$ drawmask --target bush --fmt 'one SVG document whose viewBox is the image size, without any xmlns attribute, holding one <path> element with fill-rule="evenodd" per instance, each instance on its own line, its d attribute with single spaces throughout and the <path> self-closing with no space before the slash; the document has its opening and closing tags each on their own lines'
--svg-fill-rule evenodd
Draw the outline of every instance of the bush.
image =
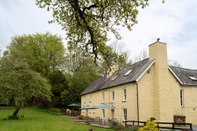
<svg viewBox="0 0 197 131">
<path fill-rule="evenodd" d="M 138 131 L 139 129 L 139 127 L 133 125 L 128 127 L 129 131 Z"/>
<path fill-rule="evenodd" d="M 79 119 L 82 120 L 83 119 L 83 115 L 79 115 Z"/>
<path fill-rule="evenodd" d="M 147 121 L 145 126 L 140 128 L 139 127 L 139 131 L 159 131 L 157 124 L 153 121 L 149 120 L 150 121 Z"/>
<path fill-rule="evenodd" d="M 126 128 L 120 123 L 113 121 L 111 127 L 113 129 L 117 131 L 126 131 Z"/>
<path fill-rule="evenodd" d="M 12 119 L 16 120 L 19 119 L 19 116 L 15 116 L 11 115 L 12 116 L 8 116 L 8 119 Z"/>
</svg>

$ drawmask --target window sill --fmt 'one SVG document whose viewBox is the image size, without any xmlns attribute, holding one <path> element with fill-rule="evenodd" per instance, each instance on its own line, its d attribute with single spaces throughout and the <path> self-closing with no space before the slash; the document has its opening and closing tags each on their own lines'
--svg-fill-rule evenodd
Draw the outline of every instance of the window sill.
<svg viewBox="0 0 197 131">
<path fill-rule="evenodd" d="M 123 103 L 127 101 L 125 100 L 122 101 Z"/>
</svg>

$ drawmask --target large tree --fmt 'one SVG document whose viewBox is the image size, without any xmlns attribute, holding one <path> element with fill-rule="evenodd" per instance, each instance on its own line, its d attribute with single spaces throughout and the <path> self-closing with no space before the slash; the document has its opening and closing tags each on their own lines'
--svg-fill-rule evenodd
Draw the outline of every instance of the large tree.
<svg viewBox="0 0 197 131">
<path fill-rule="evenodd" d="M 144 8 L 148 4 L 148 0 L 36 0 L 36 4 L 41 8 L 45 8 L 46 7 L 48 11 L 52 11 L 54 19 L 50 21 L 50 23 L 54 22 L 58 22 L 66 32 L 69 43 L 70 42 L 73 44 L 78 43 L 82 43 L 81 48 L 85 50 L 91 50 L 94 55 L 95 61 L 98 57 L 98 54 L 103 55 L 106 57 L 109 55 L 109 52 L 103 51 L 103 48 L 108 40 L 107 35 L 108 32 L 113 32 L 117 39 L 121 38 L 121 37 L 118 31 L 118 27 L 124 26 L 131 30 L 133 25 L 137 23 L 138 6 Z"/>
<path fill-rule="evenodd" d="M 40 33 L 25 35 L 16 36 L 12 37 L 12 39 L 10 45 L 6 48 L 9 53 L 9 55 L 15 58 L 20 58 L 27 62 L 29 66 L 29 68 L 35 70 L 35 71 L 40 73 L 44 76 L 47 76 L 49 73 L 61 68 L 65 60 L 64 56 L 65 50 L 64 51 L 64 46 L 60 37 L 56 35 L 52 35 L 51 33 L 47 32 L 43 34 Z"/>
<path fill-rule="evenodd" d="M 21 107 L 23 107 L 25 103 L 33 97 L 37 97 L 41 95 L 50 100 L 51 91 L 50 93 L 51 88 L 50 84 L 47 83 L 49 82 L 38 73 L 28 68 L 28 64 L 26 63 L 22 60 L 17 58 L 13 59 L 8 56 L 4 56 L 0 62 L 0 103 L 5 104 L 10 104 L 10 100 L 13 100 L 16 110 L 12 113 L 15 118 L 17 114 Z"/>
<path fill-rule="evenodd" d="M 69 90 L 68 89 L 68 82 L 64 74 L 60 71 L 56 71 L 52 72 L 48 75 L 47 79 L 48 78 L 50 85 L 51 83 L 52 89 L 52 93 L 53 95 L 51 99 L 54 106 L 62 107 L 61 106 L 63 105 L 61 97 L 61 92 Z"/>
</svg>

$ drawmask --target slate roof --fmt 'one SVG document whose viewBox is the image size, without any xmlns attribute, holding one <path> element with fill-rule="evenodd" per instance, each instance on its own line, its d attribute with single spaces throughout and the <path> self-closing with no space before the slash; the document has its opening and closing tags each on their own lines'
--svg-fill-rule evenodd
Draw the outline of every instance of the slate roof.
<svg viewBox="0 0 197 131">
<path fill-rule="evenodd" d="M 169 66 L 169 68 L 172 73 L 180 83 L 181 85 L 186 86 L 197 86 L 197 70 L 189 69 L 182 68 L 171 66 Z"/>
<path fill-rule="evenodd" d="M 115 72 L 114 73 L 112 76 L 107 78 L 106 76 L 100 78 L 96 80 L 81 93 L 81 95 L 97 91 L 109 88 L 115 86 L 128 83 L 134 82 L 139 80 L 143 75 L 152 65 L 155 61 L 154 59 L 152 60 L 151 60 L 148 58 L 136 63 L 135 63 L 132 65 L 125 68 L 119 70 Z M 129 75 L 124 75 L 129 71 L 131 72 L 129 73 L 127 74 Z"/>
</svg>

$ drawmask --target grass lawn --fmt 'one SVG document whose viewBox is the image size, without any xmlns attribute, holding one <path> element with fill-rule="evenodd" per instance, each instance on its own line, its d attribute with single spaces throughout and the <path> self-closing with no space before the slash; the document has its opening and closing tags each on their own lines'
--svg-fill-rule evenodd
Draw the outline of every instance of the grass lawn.
<svg viewBox="0 0 197 131">
<path fill-rule="evenodd" d="M 49 114 L 35 110 L 32 108 L 22 108 L 19 112 L 18 116 L 24 115 L 24 118 L 20 118 L 19 120 L 7 120 L 9 119 L 4 120 L 4 118 L 6 118 L 13 113 L 14 109 L 10 109 L 4 110 L 0 109 L 0 131 L 88 131 L 88 129 L 93 128 L 97 131 L 114 131 L 110 129 L 101 128 L 89 125 L 85 125 L 77 123 L 74 122 L 62 116 L 58 116 Z"/>
</svg>

